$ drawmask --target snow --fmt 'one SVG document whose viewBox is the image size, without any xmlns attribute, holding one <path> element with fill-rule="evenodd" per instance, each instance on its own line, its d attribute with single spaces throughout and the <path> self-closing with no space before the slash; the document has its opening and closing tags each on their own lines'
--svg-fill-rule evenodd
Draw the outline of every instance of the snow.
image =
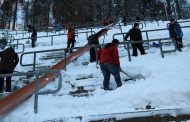
<svg viewBox="0 0 190 122">
<path fill-rule="evenodd" d="M 190 83 L 189 85 L 190 78 L 189 74 L 190 70 L 190 55 L 190 46 L 189 28 L 183 28 L 184 35 L 183 42 L 187 46 L 183 48 L 183 52 L 176 52 L 165 54 L 165 58 L 161 58 L 161 56 L 159 48 L 151 48 L 145 51 L 149 54 L 132 58 L 132 62 L 128 61 L 127 53 L 121 44 L 119 47 L 119 51 L 121 67 L 124 71 L 131 75 L 136 74 L 142 74 L 147 79 L 139 79 L 135 81 L 131 81 L 123 82 L 128 77 L 121 73 L 121 77 L 123 85 L 119 88 L 116 88 L 115 80 L 111 75 L 110 88 L 114 89 L 110 91 L 106 91 L 102 89 L 102 85 L 103 77 L 99 67 L 97 70 L 95 63 L 90 63 L 87 65 L 81 65 L 84 63 L 89 61 L 89 52 L 86 53 L 75 61 L 67 66 L 67 71 L 63 70 L 62 72 L 63 81 L 62 88 L 57 94 L 43 95 L 39 95 L 38 112 L 36 115 L 34 112 L 34 96 L 31 97 L 14 110 L 1 121 L 6 122 L 39 122 L 51 120 L 63 120 L 69 122 L 79 122 L 81 115 L 84 122 L 90 119 L 97 119 L 102 117 L 117 116 L 119 119 L 127 117 L 140 116 L 150 116 L 156 114 L 163 114 L 168 112 L 174 116 L 184 113 L 190 113 Z M 56 37 L 55 46 L 50 46 L 49 40 L 42 38 L 37 41 L 37 47 L 33 49 L 30 44 L 26 45 L 26 52 L 41 50 L 62 48 L 66 48 L 66 36 L 59 37 Z M 75 97 L 69 95 L 69 91 L 73 91 L 77 90 L 76 88 L 72 89 L 71 84 L 78 86 L 86 86 L 83 88 L 93 90 L 89 96 Z M 165 28 L 168 22 L 163 22 L 160 21 L 158 26 L 157 22 L 149 23 L 142 30 Z M 149 104 L 157 109 L 163 109 L 163 113 L 155 112 L 139 112 L 135 108 L 144 108 Z M 160 31 L 156 32 L 152 32 L 149 36 L 151 39 L 156 38 L 163 38 L 168 37 L 168 31 Z M 110 42 L 112 39 L 112 35 L 120 32 L 118 28 L 109 31 L 105 38 L 105 42 Z M 86 44 L 85 34 L 75 40 L 77 40 L 76 46 L 81 46 Z M 51 89 L 55 89 L 57 81 L 46 86 L 43 90 Z M 123 32 L 127 32 L 132 27 L 123 27 Z M 18 71 L 24 71 L 22 67 L 19 64 L 16 69 Z M 87 79 L 75 80 L 84 76 L 91 77 Z M 24 62 L 28 63 L 28 59 L 31 56 L 26 56 Z M 122 36 L 117 37 L 122 42 Z M 175 111 L 170 111 L 170 109 L 180 109 Z M 37 35 L 44 35 L 47 33 L 40 33 Z M 102 42 L 103 38 L 102 36 L 99 41 Z M 189 23 L 181 24 L 182 25 L 189 25 Z M 143 32 L 143 36 L 145 40 L 145 35 Z M 129 113 L 127 114 L 122 114 L 120 113 Z M 143 109 L 142 109 L 142 111 L 147 111 Z M 97 29 L 96 32 L 100 29 Z"/>
</svg>

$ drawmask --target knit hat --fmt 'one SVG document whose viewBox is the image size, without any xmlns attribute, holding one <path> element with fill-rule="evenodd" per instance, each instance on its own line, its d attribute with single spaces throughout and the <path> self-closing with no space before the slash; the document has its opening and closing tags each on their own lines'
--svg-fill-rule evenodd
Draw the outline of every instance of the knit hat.
<svg viewBox="0 0 190 122">
<path fill-rule="evenodd" d="M 134 23 L 134 27 L 136 27 L 140 25 L 138 23 Z"/>
<path fill-rule="evenodd" d="M 119 44 L 119 40 L 118 39 L 114 39 L 113 38 L 112 43 L 117 44 Z"/>
<path fill-rule="evenodd" d="M 170 22 L 175 21 L 175 19 L 173 17 L 171 20 L 170 18 Z"/>
</svg>

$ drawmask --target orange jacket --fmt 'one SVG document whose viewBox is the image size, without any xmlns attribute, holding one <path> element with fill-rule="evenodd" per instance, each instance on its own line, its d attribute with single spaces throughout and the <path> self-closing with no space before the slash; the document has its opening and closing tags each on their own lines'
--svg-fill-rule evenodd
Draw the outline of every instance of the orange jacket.
<svg viewBox="0 0 190 122">
<path fill-rule="evenodd" d="M 75 39 L 75 35 L 74 31 L 69 31 L 67 35 L 68 38 L 68 42 L 70 40 L 74 40 Z"/>
</svg>

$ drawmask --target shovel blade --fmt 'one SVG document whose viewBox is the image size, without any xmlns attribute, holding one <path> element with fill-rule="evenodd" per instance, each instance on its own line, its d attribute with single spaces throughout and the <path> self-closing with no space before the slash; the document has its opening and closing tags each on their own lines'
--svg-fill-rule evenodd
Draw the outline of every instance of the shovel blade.
<svg viewBox="0 0 190 122">
<path fill-rule="evenodd" d="M 136 75 L 131 75 L 131 78 L 136 79 L 144 79 L 145 81 L 145 77 L 141 74 L 134 74 Z"/>
</svg>

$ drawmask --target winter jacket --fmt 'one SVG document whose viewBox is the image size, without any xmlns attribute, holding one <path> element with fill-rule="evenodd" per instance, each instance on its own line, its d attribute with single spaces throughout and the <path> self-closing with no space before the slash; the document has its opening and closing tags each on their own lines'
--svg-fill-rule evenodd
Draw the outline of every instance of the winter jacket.
<svg viewBox="0 0 190 122">
<path fill-rule="evenodd" d="M 107 29 L 101 29 L 100 31 L 95 34 L 91 34 L 93 35 L 89 36 L 88 41 L 88 45 L 99 45 L 99 37 L 104 33 L 108 31 Z"/>
<path fill-rule="evenodd" d="M 98 52 L 98 57 L 100 64 L 109 63 L 113 64 L 119 67 L 120 67 L 120 63 L 119 58 L 118 51 L 117 47 L 113 44 L 110 46 L 108 46 L 103 48 L 99 50 L 98 50 L 97 54 Z"/>
<path fill-rule="evenodd" d="M 13 71 L 17 64 L 18 64 L 19 60 L 17 53 L 15 53 L 14 49 L 11 47 L 10 47 L 6 49 L 5 50 L 0 52 L 0 59 L 1 57 L 0 64 L 0 70 L 4 70 Z"/>
<path fill-rule="evenodd" d="M 142 41 L 143 39 L 142 40 L 142 35 L 140 29 L 139 29 L 132 27 L 134 28 L 130 29 L 126 36 L 124 38 L 126 41 L 129 36 L 130 36 L 130 40 L 135 41 Z"/>
<path fill-rule="evenodd" d="M 89 36 L 88 41 L 88 45 L 99 45 L 99 38 L 96 34 L 92 34 L 94 35 Z"/>
<path fill-rule="evenodd" d="M 32 32 L 31 38 L 32 37 L 36 37 L 37 35 L 37 33 L 34 27 L 30 25 L 28 27 L 30 32 L 31 30 Z"/>
<path fill-rule="evenodd" d="M 75 33 L 73 31 L 69 31 L 67 35 L 68 39 L 68 41 L 71 40 L 75 40 Z"/>
<path fill-rule="evenodd" d="M 176 21 L 175 24 L 172 25 L 171 23 L 169 26 L 169 34 L 171 38 L 179 38 L 183 37 L 183 33 L 181 29 L 181 27 Z"/>
</svg>

